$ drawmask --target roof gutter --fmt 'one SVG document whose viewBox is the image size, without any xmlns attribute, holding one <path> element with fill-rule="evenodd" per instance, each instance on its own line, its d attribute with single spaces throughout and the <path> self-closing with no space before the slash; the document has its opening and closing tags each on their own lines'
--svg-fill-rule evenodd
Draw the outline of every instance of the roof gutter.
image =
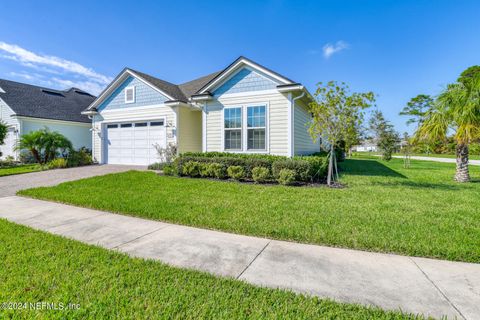
<svg viewBox="0 0 480 320">
<path fill-rule="evenodd" d="M 91 116 L 97 115 L 98 114 L 98 110 L 94 107 L 95 108 L 85 110 L 80 113 L 83 115 L 85 115 L 90 117 Z"/>
<path fill-rule="evenodd" d="M 205 92 L 207 93 L 199 94 L 195 94 L 190 97 L 190 100 L 196 102 L 202 102 L 207 101 L 212 99 L 212 94 L 209 92 Z"/>
<path fill-rule="evenodd" d="M 309 99 L 314 100 L 313 96 L 310 93 L 307 88 L 302 85 L 299 83 L 294 83 L 296 84 L 281 85 L 277 86 L 277 90 L 281 93 L 286 93 L 298 91 L 302 91 L 304 93 L 300 96 L 303 97 L 306 95 Z M 298 98 L 297 96 L 296 100 Z"/>
</svg>

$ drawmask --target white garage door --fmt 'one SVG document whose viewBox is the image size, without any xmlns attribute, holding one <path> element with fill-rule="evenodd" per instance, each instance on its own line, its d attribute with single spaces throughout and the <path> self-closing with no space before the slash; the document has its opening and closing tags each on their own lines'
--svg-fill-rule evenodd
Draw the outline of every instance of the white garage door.
<svg viewBox="0 0 480 320">
<path fill-rule="evenodd" d="M 164 120 L 158 120 L 154 121 L 132 122 L 125 123 L 106 124 L 106 142 L 105 147 L 106 163 L 113 164 L 122 164 L 147 165 L 159 161 L 158 155 L 154 145 L 157 144 L 163 147 L 166 146 L 166 129 L 164 124 Z"/>
<path fill-rule="evenodd" d="M 14 149 L 16 142 L 16 136 L 15 129 L 13 128 L 9 128 L 3 145 L 0 145 L 0 151 L 2 154 L 1 158 L 5 158 L 9 156 L 14 157 L 16 156 Z"/>
</svg>

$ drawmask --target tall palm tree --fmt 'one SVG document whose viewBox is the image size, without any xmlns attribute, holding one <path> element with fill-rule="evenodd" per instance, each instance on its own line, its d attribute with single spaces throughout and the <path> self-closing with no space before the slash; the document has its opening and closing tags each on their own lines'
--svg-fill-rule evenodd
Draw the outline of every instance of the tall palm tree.
<svg viewBox="0 0 480 320">
<path fill-rule="evenodd" d="M 445 140 L 449 132 L 453 132 L 456 143 L 456 173 L 454 179 L 459 182 L 467 182 L 470 180 L 468 164 L 469 152 L 469 144 L 474 141 L 480 138 L 480 73 L 467 78 L 459 78 L 458 82 L 448 85 L 446 89 L 437 97 L 433 105 L 427 112 L 423 121 L 417 130 L 415 135 L 417 139 L 430 141 L 439 140 Z"/>
</svg>

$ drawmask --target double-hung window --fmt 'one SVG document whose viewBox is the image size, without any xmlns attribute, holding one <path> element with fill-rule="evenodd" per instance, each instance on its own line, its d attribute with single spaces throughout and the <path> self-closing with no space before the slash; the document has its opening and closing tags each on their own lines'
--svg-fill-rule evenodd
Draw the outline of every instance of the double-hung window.
<svg viewBox="0 0 480 320">
<path fill-rule="evenodd" d="M 259 106 L 247 106 L 247 150 L 266 150 L 266 108 L 264 104 Z"/>
<path fill-rule="evenodd" d="M 233 108 L 224 108 L 224 150 L 242 150 L 242 107 L 237 107 Z"/>
<path fill-rule="evenodd" d="M 228 107 L 224 109 L 224 151 L 266 151 L 267 142 L 266 125 L 266 105 L 250 105 L 248 106 Z"/>
</svg>

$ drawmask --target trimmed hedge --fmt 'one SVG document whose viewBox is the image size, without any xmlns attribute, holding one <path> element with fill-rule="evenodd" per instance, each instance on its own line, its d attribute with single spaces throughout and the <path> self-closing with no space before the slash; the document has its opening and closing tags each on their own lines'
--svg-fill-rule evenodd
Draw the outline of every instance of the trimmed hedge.
<svg viewBox="0 0 480 320">
<path fill-rule="evenodd" d="M 176 172 L 180 175 L 194 177 L 207 177 L 221 179 L 227 178 L 227 175 L 234 179 L 251 180 L 258 182 L 265 182 L 269 179 L 278 180 L 280 173 L 283 169 L 291 170 L 294 174 L 295 182 L 303 182 L 305 183 L 322 181 L 326 175 L 328 163 L 326 156 L 298 156 L 291 158 L 281 156 L 249 154 L 237 154 L 214 152 L 206 153 L 185 153 L 176 158 L 173 164 L 176 168 Z M 258 169 L 254 179 L 253 171 L 256 168 L 265 168 L 269 178 L 262 177 L 258 178 Z M 230 167 L 235 167 L 234 171 L 239 173 L 234 175 L 231 171 Z M 243 171 L 241 175 L 238 171 Z M 238 169 L 239 166 L 242 170 Z"/>
</svg>

